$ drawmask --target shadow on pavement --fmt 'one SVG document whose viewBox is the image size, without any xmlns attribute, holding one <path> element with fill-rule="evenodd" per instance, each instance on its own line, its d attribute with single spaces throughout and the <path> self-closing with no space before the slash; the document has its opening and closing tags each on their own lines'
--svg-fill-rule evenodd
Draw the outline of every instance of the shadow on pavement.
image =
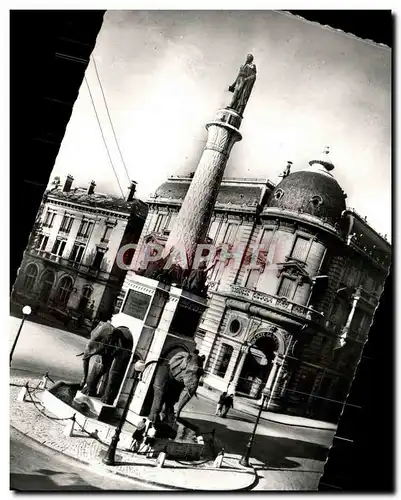
<svg viewBox="0 0 401 500">
<path fill-rule="evenodd" d="M 233 416 L 228 415 L 224 418 L 231 420 L 240 421 L 250 423 L 254 423 L 254 420 L 247 418 L 243 417 Z"/>
<path fill-rule="evenodd" d="M 256 435 L 252 448 L 251 458 L 256 459 L 270 468 L 284 469 L 282 468 L 292 469 L 300 466 L 299 462 L 287 458 L 287 457 L 304 459 L 312 459 L 319 462 L 325 462 L 326 460 L 329 448 L 321 445 L 287 438 L 262 435 Z M 224 446 L 226 453 L 229 453 L 242 455 L 245 451 L 250 436 L 250 432 L 234 431 L 228 428 L 222 423 L 211 421 L 196 419 L 196 425 L 204 432 L 208 432 L 215 428 L 218 444 Z M 195 419 L 185 417 L 190 421 Z"/>
<path fill-rule="evenodd" d="M 25 473 L 10 473 L 10 489 L 18 491 L 77 491 L 100 490 L 101 489 L 91 485 L 82 480 L 79 475 L 73 474 L 68 474 L 68 484 L 62 485 L 58 484 L 49 476 L 54 475 L 61 475 L 66 474 L 61 472 L 49 471 L 41 469 L 36 473 L 27 474 Z M 74 476 L 74 482 L 71 481 L 71 476 Z"/>
</svg>

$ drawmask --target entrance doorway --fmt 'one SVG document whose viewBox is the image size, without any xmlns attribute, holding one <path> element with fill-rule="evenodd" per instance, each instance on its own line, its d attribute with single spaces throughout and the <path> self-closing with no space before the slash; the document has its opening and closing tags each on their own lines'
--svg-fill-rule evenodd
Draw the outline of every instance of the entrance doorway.
<svg viewBox="0 0 401 500">
<path fill-rule="evenodd" d="M 46 270 L 41 280 L 40 296 L 39 297 L 40 302 L 44 304 L 47 304 L 54 283 L 55 277 L 55 276 L 54 272 L 50 270 Z"/>
<path fill-rule="evenodd" d="M 259 399 L 261 392 L 264 388 L 268 379 L 276 353 L 278 349 L 278 341 L 271 337 L 261 337 L 250 347 L 246 356 L 237 387 L 237 392 L 247 395 L 252 398 Z"/>
</svg>

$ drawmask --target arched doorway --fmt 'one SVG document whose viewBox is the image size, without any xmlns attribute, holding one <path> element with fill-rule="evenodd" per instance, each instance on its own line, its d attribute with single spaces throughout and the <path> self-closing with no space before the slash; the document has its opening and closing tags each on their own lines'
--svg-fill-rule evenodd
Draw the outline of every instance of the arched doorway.
<svg viewBox="0 0 401 500">
<path fill-rule="evenodd" d="M 259 338 L 250 346 L 243 365 L 237 387 L 237 392 L 247 395 L 253 398 L 258 399 L 262 390 L 265 386 L 271 370 L 276 353 L 279 347 L 279 342 L 275 337 L 269 336 L 264 336 Z"/>
<path fill-rule="evenodd" d="M 55 276 L 54 272 L 50 270 L 46 270 L 42 276 L 41 281 L 39 300 L 42 304 L 47 304 L 55 280 Z"/>
<path fill-rule="evenodd" d="M 85 312 L 89 305 L 89 303 L 93 290 L 89 285 L 85 285 L 83 288 L 82 293 L 78 307 L 78 311 L 81 312 Z"/>
<path fill-rule="evenodd" d="M 73 281 L 71 277 L 69 276 L 64 276 L 60 281 L 57 292 L 56 300 L 59 307 L 65 308 L 66 307 L 70 297 L 73 287 Z"/>
<path fill-rule="evenodd" d="M 38 268 L 36 264 L 31 263 L 26 267 L 24 275 L 25 274 L 23 286 L 23 291 L 27 292 L 28 293 L 32 293 L 34 290 L 35 285 L 38 274 Z"/>
</svg>

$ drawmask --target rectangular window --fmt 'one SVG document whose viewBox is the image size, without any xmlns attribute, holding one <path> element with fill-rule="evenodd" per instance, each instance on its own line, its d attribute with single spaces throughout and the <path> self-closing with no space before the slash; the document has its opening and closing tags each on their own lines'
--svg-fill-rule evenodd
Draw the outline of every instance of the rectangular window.
<svg viewBox="0 0 401 500">
<path fill-rule="evenodd" d="M 100 269 L 101 264 L 104 256 L 104 252 L 98 249 L 96 253 L 95 257 L 93 261 L 92 266 L 95 269 Z"/>
<path fill-rule="evenodd" d="M 154 232 L 157 232 L 161 229 L 164 216 L 160 214 L 157 217 L 154 229 Z"/>
<path fill-rule="evenodd" d="M 235 223 L 230 223 L 227 228 L 224 238 L 223 242 L 227 244 L 232 245 L 234 244 L 237 236 L 239 225 Z"/>
<path fill-rule="evenodd" d="M 164 230 L 170 230 L 171 228 L 172 219 L 172 215 L 170 214 L 168 214 L 166 218 L 166 220 L 164 226 Z"/>
<path fill-rule="evenodd" d="M 80 237 L 86 238 L 91 235 L 90 234 L 94 223 L 91 221 L 83 220 L 79 228 L 77 236 Z"/>
<path fill-rule="evenodd" d="M 87 226 L 88 222 L 86 221 L 82 221 L 79 228 L 77 235 L 78 237 L 82 237 L 86 234 L 85 233 Z"/>
<path fill-rule="evenodd" d="M 48 210 L 45 216 L 44 223 L 43 221 L 43 226 L 52 228 L 56 213 L 52 211 Z"/>
<path fill-rule="evenodd" d="M 277 295 L 280 297 L 283 297 L 292 298 L 292 295 L 295 281 L 291 278 L 283 277 L 281 281 Z"/>
<path fill-rule="evenodd" d="M 215 366 L 214 370 L 214 374 L 222 378 L 225 376 L 233 351 L 233 347 L 227 344 L 222 344 L 219 353 Z"/>
<path fill-rule="evenodd" d="M 113 228 L 112 226 L 107 226 L 104 233 L 102 238 L 101 241 L 106 243 L 109 242 L 111 234 L 112 234 Z"/>
<path fill-rule="evenodd" d="M 62 220 L 62 222 L 60 227 L 60 231 L 65 233 L 69 233 L 71 229 L 73 222 L 74 218 L 73 217 L 69 215 L 65 215 Z"/>
<path fill-rule="evenodd" d="M 48 241 L 49 237 L 45 235 L 41 235 L 39 239 L 38 246 L 39 250 L 45 251 Z"/>
<path fill-rule="evenodd" d="M 74 244 L 73 248 L 70 255 L 70 260 L 77 263 L 80 263 L 82 259 L 85 247 L 83 246 L 85 245 Z"/>
<path fill-rule="evenodd" d="M 57 239 L 56 240 L 54 243 L 51 253 L 60 257 L 62 256 L 66 243 L 66 241 L 65 240 Z"/>
<path fill-rule="evenodd" d="M 53 212 L 47 211 L 47 212 L 45 216 L 43 224 L 44 226 L 48 226 L 49 224 L 52 213 Z"/>
<path fill-rule="evenodd" d="M 92 229 L 94 225 L 94 222 L 90 221 L 89 221 L 87 225 L 87 227 L 84 235 L 85 237 L 89 237 L 91 233 Z"/>
<path fill-rule="evenodd" d="M 306 259 L 310 241 L 309 239 L 303 237 L 297 236 L 291 253 L 291 257 L 297 260 L 303 261 L 303 263 Z"/>
</svg>

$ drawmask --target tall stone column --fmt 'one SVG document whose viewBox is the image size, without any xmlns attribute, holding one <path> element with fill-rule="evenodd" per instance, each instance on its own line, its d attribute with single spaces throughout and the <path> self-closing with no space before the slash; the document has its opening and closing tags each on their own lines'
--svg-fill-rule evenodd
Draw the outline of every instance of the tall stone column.
<svg viewBox="0 0 401 500">
<path fill-rule="evenodd" d="M 256 77 L 256 67 L 253 61 L 253 54 L 248 54 L 245 63 L 241 66 L 236 81 L 227 89 L 233 93 L 233 98 L 229 106 L 218 111 L 215 119 L 207 124 L 208 138 L 202 155 L 193 178 L 165 247 L 163 257 L 169 256 L 174 251 L 180 253 L 171 259 L 181 267 L 192 268 L 197 245 L 205 243 L 208 229 L 227 162 L 233 145 L 242 139 L 239 129 L 242 121 L 244 111 L 251 93 Z M 187 262 L 182 262 L 185 257 Z"/>
<path fill-rule="evenodd" d="M 242 369 L 247 355 L 249 351 L 249 346 L 245 345 L 242 345 L 239 352 L 238 357 L 238 363 L 236 364 L 236 368 L 234 374 L 233 372 L 233 377 L 229 384 L 228 389 L 229 391 L 234 393 L 237 387 Z"/>
<path fill-rule="evenodd" d="M 241 123 L 242 118 L 236 111 L 229 109 L 220 109 L 217 114 L 215 120 L 207 124 L 208 136 L 207 142 L 201 158 L 183 203 L 165 247 L 164 256 L 166 256 L 174 249 L 180 253 L 177 257 L 178 260 L 185 251 L 188 268 L 191 268 L 198 243 L 205 243 L 210 220 L 212 216 L 218 193 L 228 159 L 234 143 L 243 139 L 238 129 Z"/>
</svg>

